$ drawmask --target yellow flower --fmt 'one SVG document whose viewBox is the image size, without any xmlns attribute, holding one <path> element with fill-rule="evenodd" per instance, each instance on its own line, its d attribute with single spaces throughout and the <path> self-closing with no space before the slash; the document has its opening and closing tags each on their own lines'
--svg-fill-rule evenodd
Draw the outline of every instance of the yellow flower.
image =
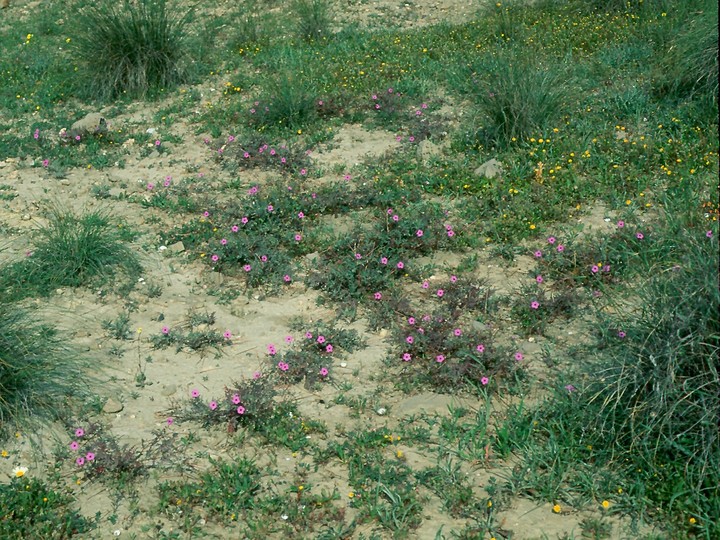
<svg viewBox="0 0 720 540">
<path fill-rule="evenodd" d="M 557 514 L 559 514 L 561 511 L 561 507 L 559 504 L 555 504 L 552 509 L 553 512 Z"/>
<path fill-rule="evenodd" d="M 689 522 L 691 525 L 695 525 L 697 521 L 696 520 L 694 517 L 690 517 L 692 518 L 689 518 Z"/>
<path fill-rule="evenodd" d="M 348 493 L 348 497 L 352 499 L 356 495 L 352 491 Z"/>
<path fill-rule="evenodd" d="M 23 477 L 27 472 L 29 468 L 20 466 L 19 467 L 15 467 L 12 471 L 13 475 L 17 478 Z"/>
<path fill-rule="evenodd" d="M 601 504 L 602 508 L 604 509 L 608 509 L 610 505 L 609 501 L 605 500 L 603 500 Z"/>
<path fill-rule="evenodd" d="M 8 458 L 9 456 L 9 452 L 8 454 L 7 450 L 2 450 L 0 453 L 0 457 L 4 458 Z"/>
<path fill-rule="evenodd" d="M 530 224 L 529 228 L 532 230 L 534 230 L 536 227 L 536 225 L 534 224 Z"/>
</svg>

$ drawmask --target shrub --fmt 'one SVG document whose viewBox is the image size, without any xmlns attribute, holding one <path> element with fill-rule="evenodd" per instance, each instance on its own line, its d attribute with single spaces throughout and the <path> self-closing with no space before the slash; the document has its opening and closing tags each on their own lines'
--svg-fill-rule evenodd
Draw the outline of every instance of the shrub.
<svg viewBox="0 0 720 540">
<path fill-rule="evenodd" d="M 193 11 L 182 13 L 168 5 L 167 0 L 124 0 L 120 5 L 106 1 L 89 5 L 80 11 L 77 24 L 76 50 L 80 60 L 86 66 L 90 94 L 102 99 L 110 98 L 120 95 L 144 96 L 152 89 L 164 89 L 183 81 L 187 75 L 185 67 L 188 48 L 186 44 L 187 27 Z"/>
<path fill-rule="evenodd" d="M 16 429 L 21 429 L 44 422 L 50 422 L 60 417 L 70 396 L 84 394 L 84 360 L 66 347 L 54 328 L 35 321 L 27 312 L 13 306 L 0 304 L 0 440 Z"/>
<path fill-rule="evenodd" d="M 0 300 L 15 300 L 36 296 L 48 296 L 59 287 L 77 287 L 89 285 L 94 282 L 103 282 L 119 274 L 132 278 L 136 277 L 141 267 L 132 251 L 122 243 L 120 228 L 112 223 L 108 214 L 102 211 L 94 211 L 81 216 L 55 209 L 50 213 L 48 225 L 39 230 L 35 248 L 24 260 L 13 263 L 0 269 Z"/>
</svg>

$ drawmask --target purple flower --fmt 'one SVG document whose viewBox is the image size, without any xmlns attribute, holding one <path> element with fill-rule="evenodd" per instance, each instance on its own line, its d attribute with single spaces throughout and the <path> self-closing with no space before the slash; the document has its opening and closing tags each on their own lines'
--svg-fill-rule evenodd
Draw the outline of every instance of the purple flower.
<svg viewBox="0 0 720 540">
<path fill-rule="evenodd" d="M 571 384 L 569 384 L 564 387 L 567 392 L 570 393 L 574 392 L 577 389 Z"/>
<path fill-rule="evenodd" d="M 708 230 L 705 234 L 705 235 L 707 238 L 711 238 L 713 235 L 713 234 L 712 230 Z"/>
</svg>

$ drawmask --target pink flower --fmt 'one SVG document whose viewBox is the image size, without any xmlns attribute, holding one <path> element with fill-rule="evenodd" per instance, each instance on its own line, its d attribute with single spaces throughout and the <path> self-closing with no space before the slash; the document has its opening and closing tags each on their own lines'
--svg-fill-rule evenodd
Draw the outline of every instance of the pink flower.
<svg viewBox="0 0 720 540">
<path fill-rule="evenodd" d="M 570 393 L 571 393 L 577 389 L 571 384 L 567 384 L 569 385 L 565 385 L 564 389 Z"/>
<path fill-rule="evenodd" d="M 324 336 L 323 335 L 319 335 L 317 339 L 317 343 L 321 344 L 325 343 L 326 340 Z"/>
<path fill-rule="evenodd" d="M 542 276 L 541 275 L 537 275 L 536 278 L 536 282 L 539 283 L 543 283 L 544 280 Z"/>
<path fill-rule="evenodd" d="M 447 236 L 451 238 L 454 237 L 455 234 L 453 230 L 451 229 L 447 231 Z"/>
<path fill-rule="evenodd" d="M 221 239 L 220 243 L 222 244 L 220 245 L 227 245 L 228 241 L 226 238 L 222 238 L 224 239 Z"/>
<path fill-rule="evenodd" d="M 429 283 L 428 281 L 424 281 L 421 286 L 422 286 L 423 289 L 428 289 L 429 287 Z"/>
<path fill-rule="evenodd" d="M 354 257 L 355 257 L 356 260 L 360 260 L 362 259 L 362 255 L 359 253 L 355 253 Z"/>
<path fill-rule="evenodd" d="M 289 335 L 287 335 L 284 339 L 287 344 L 291 344 L 294 340 L 293 336 Z"/>
<path fill-rule="evenodd" d="M 212 262 L 218 262 L 219 260 L 219 256 L 217 254 L 213 254 L 211 258 Z"/>
<path fill-rule="evenodd" d="M 242 405 L 240 406 L 238 406 L 236 410 L 239 415 L 244 415 L 244 414 L 246 410 Z"/>
<path fill-rule="evenodd" d="M 212 410 L 216 410 L 218 406 L 217 402 L 213 401 L 212 400 L 209 404 L 209 408 Z"/>
<path fill-rule="evenodd" d="M 248 221 L 249 221 L 247 217 L 243 217 L 242 219 L 241 217 L 241 222 L 243 225 L 248 223 Z"/>
<path fill-rule="evenodd" d="M 223 334 L 223 336 L 226 340 L 230 340 L 232 338 L 232 334 L 230 330 L 226 330 Z"/>
<path fill-rule="evenodd" d="M 333 351 L 333 346 L 330 344 L 328 344 L 325 348 L 326 352 L 328 353 L 332 353 Z"/>
<path fill-rule="evenodd" d="M 47 168 L 49 165 L 49 161 L 48 159 L 44 159 L 42 162 L 42 166 L 45 168 Z"/>
<path fill-rule="evenodd" d="M 415 141 L 415 137 L 414 136 L 410 136 L 408 139 L 411 143 Z"/>
<path fill-rule="evenodd" d="M 231 399 L 231 402 L 235 405 L 239 405 L 241 401 L 240 398 L 241 397 L 237 394 L 234 394 Z"/>
<path fill-rule="evenodd" d="M 239 227 L 237 225 L 233 225 L 231 228 L 231 231 L 235 233 L 237 233 L 239 231 Z"/>
<path fill-rule="evenodd" d="M 623 228 L 625 226 L 625 222 L 623 220 L 619 220 L 617 223 L 617 227 L 619 228 Z"/>
<path fill-rule="evenodd" d="M 328 369 L 325 367 L 324 367 L 320 369 L 320 372 L 319 372 L 322 377 L 327 377 L 329 373 Z"/>
<path fill-rule="evenodd" d="M 483 386 L 486 386 L 489 382 L 489 378 L 485 376 L 481 378 L 480 381 Z"/>
<path fill-rule="evenodd" d="M 211 214 L 207 211 L 206 211 L 204 212 L 203 213 L 203 217 L 208 218 L 210 215 Z"/>
<path fill-rule="evenodd" d="M 530 305 L 530 306 L 533 310 L 537 310 L 538 309 L 540 305 L 539 302 L 535 301 L 532 301 Z"/>
<path fill-rule="evenodd" d="M 394 222 L 398 222 L 399 221 L 399 217 L 398 215 L 394 215 L 393 214 L 392 219 Z"/>
<path fill-rule="evenodd" d="M 413 336 L 407 336 L 405 340 L 408 344 L 413 344 L 414 340 Z"/>
<path fill-rule="evenodd" d="M 440 363 L 444 362 L 445 358 L 443 355 L 437 355 L 436 358 L 436 362 Z"/>
<path fill-rule="evenodd" d="M 284 281 L 287 283 L 291 282 L 291 276 L 286 274 L 286 275 L 283 276 Z"/>
<path fill-rule="evenodd" d="M 168 335 L 170 331 L 169 327 L 165 326 L 163 326 L 161 330 L 162 334 L 167 335 Z"/>
<path fill-rule="evenodd" d="M 599 267 L 597 265 L 593 265 L 591 268 L 591 272 L 594 273 L 600 272 L 599 271 Z"/>
<path fill-rule="evenodd" d="M 277 366 L 281 371 L 285 372 L 289 369 L 289 365 L 286 363 L 281 361 L 279 362 L 278 362 Z"/>
<path fill-rule="evenodd" d="M 273 212 L 274 210 L 274 209 L 273 205 L 268 205 L 267 207 L 267 211 L 269 212 Z"/>
<path fill-rule="evenodd" d="M 713 235 L 713 234 L 712 230 L 708 230 L 705 234 L 705 235 L 707 238 L 711 238 Z"/>
<path fill-rule="evenodd" d="M 402 357 L 403 361 L 407 362 L 411 360 L 412 358 L 412 356 L 408 353 L 404 353 Z"/>
<path fill-rule="evenodd" d="M 399 261 L 396 266 L 397 266 L 398 269 L 403 269 L 404 267 L 404 263 L 401 261 Z"/>
<path fill-rule="evenodd" d="M 442 289 L 438 289 L 436 294 L 437 294 L 438 297 L 442 297 L 444 294 L 444 290 Z"/>
<path fill-rule="evenodd" d="M 416 232 L 416 235 L 418 238 L 423 236 L 424 234 L 423 230 L 422 229 L 418 229 Z"/>
<path fill-rule="evenodd" d="M 409 317 L 408 320 L 408 324 L 413 325 L 414 325 L 416 321 L 414 317 Z"/>
<path fill-rule="evenodd" d="M 168 417 L 166 420 L 167 425 L 170 426 L 174 423 L 174 419 L 172 417 Z"/>
<path fill-rule="evenodd" d="M 536 258 L 541 258 L 542 256 L 542 251 L 538 250 L 534 252 L 535 259 Z"/>
<path fill-rule="evenodd" d="M 85 433 L 83 428 L 77 428 L 75 431 L 75 433 L 76 437 L 80 438 L 84 436 Z"/>
<path fill-rule="evenodd" d="M 160 140 L 156 140 L 155 142 L 155 146 L 158 147 L 161 145 L 161 141 Z"/>
<path fill-rule="evenodd" d="M 522 353 L 518 351 L 518 352 L 515 353 L 514 357 L 516 361 L 520 361 L 523 360 L 524 357 Z"/>
<path fill-rule="evenodd" d="M 79 457 L 76 459 L 76 463 L 78 467 L 82 467 L 85 463 L 85 458 L 83 457 Z"/>
<path fill-rule="evenodd" d="M 313 334 L 310 332 L 306 332 L 305 336 L 307 340 L 308 339 L 312 339 L 313 338 Z"/>
<path fill-rule="evenodd" d="M 381 264 L 386 265 L 387 265 L 388 261 L 389 260 L 385 257 L 382 257 L 380 260 Z"/>
<path fill-rule="evenodd" d="M 191 397 L 193 398 L 197 398 L 200 396 L 200 392 L 196 389 L 193 389 L 191 392 Z"/>
<path fill-rule="evenodd" d="M 626 337 L 626 333 L 624 331 L 620 330 L 617 334 L 620 339 L 622 339 Z"/>
<path fill-rule="evenodd" d="M 260 258 L 261 262 L 265 263 L 266 261 L 267 263 L 268 257 L 266 255 L 262 255 Z"/>
<path fill-rule="evenodd" d="M 388 215 L 393 215 L 394 211 L 392 208 L 388 208 L 387 211 L 386 211 Z"/>
<path fill-rule="evenodd" d="M 273 356 L 278 352 L 273 344 L 269 344 L 267 347 L 267 351 L 269 355 Z"/>
<path fill-rule="evenodd" d="M 642 240 L 644 238 L 644 234 L 641 232 L 639 232 L 635 235 L 638 240 Z"/>
<path fill-rule="evenodd" d="M 153 190 L 155 186 L 153 183 L 148 183 L 147 185 L 147 189 L 149 190 Z"/>
<path fill-rule="evenodd" d="M 554 244 L 556 242 L 556 238 L 552 236 L 548 238 L 547 241 L 550 244 Z"/>
<path fill-rule="evenodd" d="M 300 242 L 302 239 L 302 235 L 300 234 L 295 234 L 294 238 L 296 242 Z"/>
<path fill-rule="evenodd" d="M 298 214 L 298 218 L 301 219 L 303 219 L 305 216 L 303 212 L 299 212 Z"/>
<path fill-rule="evenodd" d="M 382 294 L 379 292 L 375 292 L 374 295 L 374 299 L 377 300 L 381 300 L 382 298 Z"/>
<path fill-rule="evenodd" d="M 246 272 L 250 272 L 252 268 L 251 265 L 247 264 L 243 266 L 243 270 Z"/>
<path fill-rule="evenodd" d="M 76 451 L 79 449 L 79 443 L 76 441 L 72 441 L 69 446 L 71 450 Z"/>
<path fill-rule="evenodd" d="M 451 283 L 456 283 L 458 279 L 457 276 L 453 275 L 450 278 Z"/>
<path fill-rule="evenodd" d="M 462 330 L 459 328 L 457 328 L 453 330 L 453 334 L 457 337 L 461 336 L 462 334 Z"/>
<path fill-rule="evenodd" d="M 480 353 L 482 353 L 485 351 L 485 347 L 484 344 L 478 344 L 476 347 L 476 351 Z"/>
<path fill-rule="evenodd" d="M 561 253 L 564 251 L 565 247 L 564 245 L 560 245 L 557 247 L 557 251 Z"/>
</svg>

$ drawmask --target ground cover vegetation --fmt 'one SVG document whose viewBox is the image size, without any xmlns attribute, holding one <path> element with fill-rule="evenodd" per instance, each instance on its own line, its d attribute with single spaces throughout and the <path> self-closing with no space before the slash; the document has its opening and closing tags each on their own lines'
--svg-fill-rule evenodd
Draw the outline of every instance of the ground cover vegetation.
<svg viewBox="0 0 720 540">
<path fill-rule="evenodd" d="M 7 239 L 0 256 L 0 465 L 10 478 L 0 483 L 0 535 L 4 538 L 228 538 L 511 538 L 717 538 L 720 533 L 720 289 L 718 285 L 718 4 L 705 0 L 554 1 L 478 3 L 473 18 L 415 26 L 411 17 L 357 17 L 356 2 L 262 0 L 252 6 L 207 6 L 157 0 L 61 3 L 52 0 L 38 14 L 13 6 L 0 22 L 0 228 Z M 151 413 L 137 436 L 122 415 L 132 404 Z M 534 504 L 534 526 L 519 531 L 521 501 Z M 88 305 L 96 306 L 86 321 L 65 315 Z M 75 122 L 98 109 L 104 119 L 89 125 Z M 351 129 L 355 146 L 371 145 L 357 154 L 343 145 Z M 173 313 L 181 281 L 187 306 Z M 98 489 L 105 493 L 104 505 L 90 501 Z M 123 403 L 108 398 L 108 387 L 121 394 Z"/>
</svg>

